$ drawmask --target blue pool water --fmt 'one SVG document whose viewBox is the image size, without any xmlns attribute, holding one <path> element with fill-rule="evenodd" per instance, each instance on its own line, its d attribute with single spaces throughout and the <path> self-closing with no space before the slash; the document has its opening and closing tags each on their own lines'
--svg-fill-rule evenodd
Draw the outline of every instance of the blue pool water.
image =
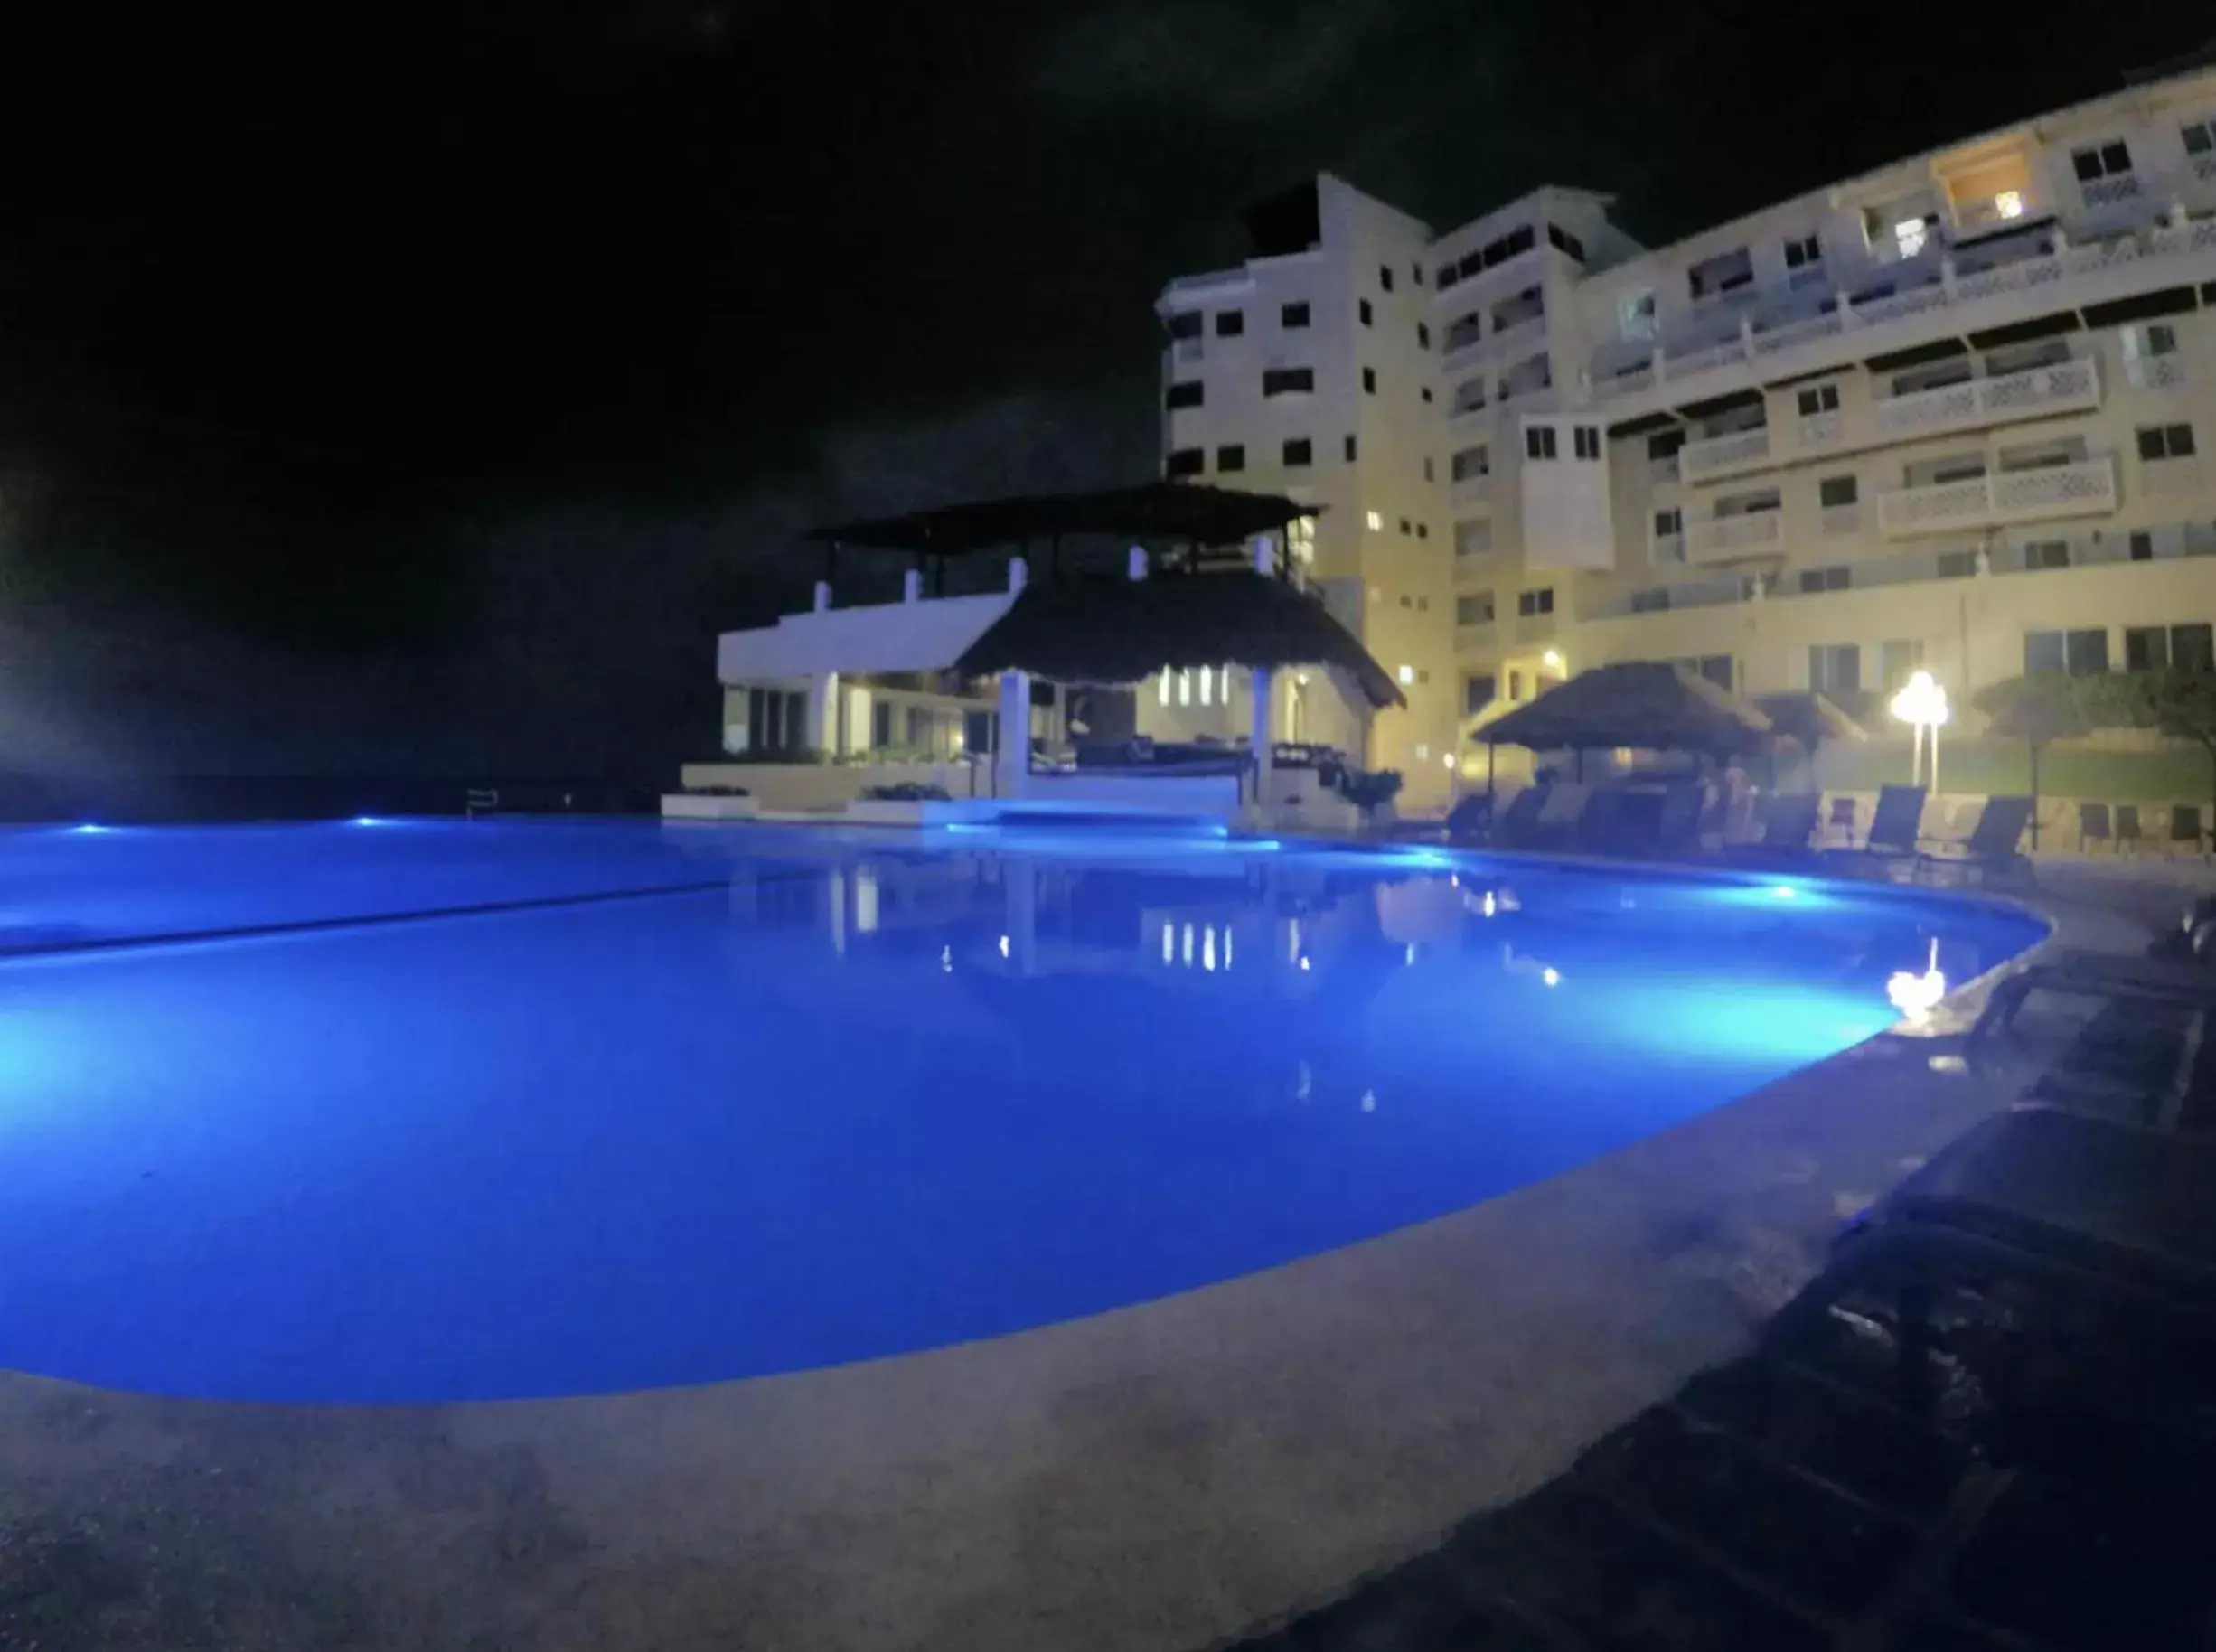
<svg viewBox="0 0 2216 1652">
<path fill-rule="evenodd" d="M 1150 1299 L 1373 1236 L 1554 1174 L 1721 1103 L 1890 1025 L 1889 978 L 1932 966 L 1960 981 L 2034 942 L 2037 922 L 2001 906 L 1808 883 L 1699 878 L 1126 831 L 989 830 L 906 837 L 655 824 L 408 823 L 17 832 L 0 838 L 0 943 L 61 949 L 0 959 L 0 1366 L 143 1391 L 262 1400 L 413 1402 L 601 1392 L 788 1371 L 985 1337 Z"/>
</svg>

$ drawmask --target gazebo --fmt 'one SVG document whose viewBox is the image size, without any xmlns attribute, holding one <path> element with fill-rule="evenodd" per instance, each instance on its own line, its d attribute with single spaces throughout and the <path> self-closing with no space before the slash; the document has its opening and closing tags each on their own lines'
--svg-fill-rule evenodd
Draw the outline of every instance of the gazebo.
<svg viewBox="0 0 2216 1652">
<path fill-rule="evenodd" d="M 1775 732 L 1771 719 L 1757 709 L 1689 671 L 1663 662 L 1628 662 L 1589 669 L 1487 726 L 1483 733 L 1488 750 L 1488 793 L 1493 747 L 1507 743 L 1535 751 L 1573 750 L 1582 758 L 1584 750 L 1622 747 L 1694 752 L 1719 759 L 1767 748 Z"/>
</svg>

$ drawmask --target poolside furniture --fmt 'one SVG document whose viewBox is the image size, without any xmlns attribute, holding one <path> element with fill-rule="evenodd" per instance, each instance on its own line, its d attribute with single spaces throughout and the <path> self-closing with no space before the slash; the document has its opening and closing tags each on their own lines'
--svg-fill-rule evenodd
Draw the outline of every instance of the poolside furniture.
<svg viewBox="0 0 2216 1652">
<path fill-rule="evenodd" d="M 1937 852 L 1928 850 L 1918 854 L 1914 868 L 1918 876 L 1948 868 L 1960 875 L 1975 871 L 1982 881 L 1997 874 L 2029 874 L 2030 863 L 2018 848 L 2031 817 L 2033 801 L 2027 796 L 1988 796 L 1969 834 L 1964 839 L 1936 843 Z"/>
<path fill-rule="evenodd" d="M 2201 812 L 2197 805 L 2181 804 L 2171 807 L 2169 840 L 2172 844 L 2187 843 L 2197 852 L 2208 853 L 2211 836 L 2210 830 L 2202 826 Z"/>
<path fill-rule="evenodd" d="M 1533 826 L 1533 842 L 1535 847 L 1565 847 L 1574 840 L 1595 789 L 1575 782 L 1556 782 L 1552 786 Z"/>
<path fill-rule="evenodd" d="M 2109 806 L 2105 803 L 2081 802 L 2078 804 L 2080 849 L 2089 851 L 2095 844 L 2106 844 L 2113 853 L 2116 847 L 2112 828 Z"/>
<path fill-rule="evenodd" d="M 2053 957 L 2014 971 L 1995 984 L 1967 1040 L 1972 1046 L 1996 1032 L 2008 1031 L 2025 1000 L 2035 992 L 2105 999 L 2136 998 L 2200 1009 L 2216 1009 L 2216 971 L 2194 961 L 2146 956 L 2135 957 L 2066 950 Z"/>
<path fill-rule="evenodd" d="M 1551 782 L 1526 786 L 1516 793 L 1506 811 L 1499 813 L 1493 824 L 1490 835 L 1493 843 L 1500 847 L 1514 848 L 1527 846 L 1535 834 L 1540 814 L 1552 789 Z"/>
<path fill-rule="evenodd" d="M 2134 804 L 2117 804 L 2114 809 L 2115 847 L 2119 853 L 2127 846 L 2136 850 L 2144 844 L 2138 805 Z"/>
<path fill-rule="evenodd" d="M 1898 1303 L 1901 1375 L 1919 1378 L 1933 1339 L 1930 1316 L 1935 1292 L 1951 1286 L 1987 1287 L 2014 1280 L 2201 1330 L 2216 1329 L 2216 1144 L 2045 1108 L 2030 1108 L 1996 1115 L 1948 1146 L 1883 1197 L 1835 1244 L 1831 1264 L 1771 1324 L 1772 1346 L 1789 1346 L 1852 1291 L 1875 1291 Z"/>
<path fill-rule="evenodd" d="M 1671 784 L 1665 791 L 1660 816 L 1656 828 L 1656 839 L 1662 849 L 1671 852 L 1698 847 L 1704 798 L 1704 789 L 1698 782 L 1686 781 Z"/>
<path fill-rule="evenodd" d="M 1857 802 L 1851 794 L 1833 797 L 1830 803 L 1826 827 L 1827 832 L 1844 832 L 1847 846 L 1853 845 L 1857 818 Z"/>
<path fill-rule="evenodd" d="M 1878 857 L 1911 857 L 1916 854 L 1927 792 L 1923 786 L 1888 785 L 1882 788 L 1862 852 Z"/>
</svg>

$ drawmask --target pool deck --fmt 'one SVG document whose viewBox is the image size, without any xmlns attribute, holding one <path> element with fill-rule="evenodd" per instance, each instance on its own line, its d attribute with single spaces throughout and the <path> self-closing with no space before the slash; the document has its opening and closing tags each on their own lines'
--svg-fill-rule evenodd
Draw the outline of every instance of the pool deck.
<svg viewBox="0 0 2216 1652">
<path fill-rule="evenodd" d="M 793 1376 L 595 1399 L 418 1408 L 286 1408 L 158 1399 L 0 1375 L 0 1646 L 44 1651 L 352 1648 L 686 1652 L 692 1648 L 1085 1648 L 1192 1652 L 1337 1595 L 1354 1579 L 1424 1550 L 1468 1514 L 1528 1490 L 1696 1372 L 1746 1352 L 1761 1320 L 1811 1276 L 1841 1218 L 2022 1087 L 1933 1065 L 1930 1039 L 1890 1035 L 1557 1178 L 1372 1242 L 1160 1301 L 979 1344 Z M 2052 866 L 2036 899 L 2063 944 L 2132 953 L 2205 875 Z"/>
</svg>

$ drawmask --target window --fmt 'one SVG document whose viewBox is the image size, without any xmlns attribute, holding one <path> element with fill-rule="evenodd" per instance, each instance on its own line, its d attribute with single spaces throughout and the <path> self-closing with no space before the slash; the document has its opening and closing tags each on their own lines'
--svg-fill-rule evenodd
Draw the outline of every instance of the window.
<svg viewBox="0 0 2216 1652">
<path fill-rule="evenodd" d="M 1199 311 L 1188 311 L 1176 314 L 1169 318 L 1167 325 L 1169 337 L 1178 340 L 1199 339 L 1203 334 L 1203 317 Z"/>
<path fill-rule="evenodd" d="M 1384 524 L 1382 513 L 1374 510 L 1366 512 L 1366 527 L 1372 531 L 1381 531 Z"/>
<path fill-rule="evenodd" d="M 1220 445 L 1216 451 L 1216 470 L 1226 473 L 1243 471 L 1246 465 L 1244 445 Z"/>
<path fill-rule="evenodd" d="M 1618 304 L 1620 336 L 1628 340 L 1645 340 L 1653 338 L 1656 329 L 1656 295 L 1649 289 L 1624 296 Z"/>
<path fill-rule="evenodd" d="M 1577 459 L 1597 461 L 1601 457 L 1601 436 L 1598 427 L 1580 425 L 1573 428 L 1574 453 Z"/>
<path fill-rule="evenodd" d="M 1755 277 L 1749 249 L 1742 247 L 1710 258 L 1692 267 L 1687 277 L 1690 296 L 1695 302 L 1751 285 Z"/>
<path fill-rule="evenodd" d="M 1434 469 L 1434 458 L 1427 454 L 1423 460 L 1423 472 L 1424 482 L 1429 483 L 1435 481 Z"/>
<path fill-rule="evenodd" d="M 1201 407 L 1204 398 L 1204 382 L 1197 380 L 1171 383 L 1166 390 L 1165 406 L 1170 409 Z"/>
<path fill-rule="evenodd" d="M 1853 505 L 1858 502 L 1858 479 L 1854 474 L 1823 477 L 1818 483 L 1820 506 L 1826 509 Z"/>
<path fill-rule="evenodd" d="M 1808 650 L 1808 686 L 1813 690 L 1829 695 L 1855 694 L 1860 692 L 1860 657 L 1858 644 L 1816 644 Z"/>
<path fill-rule="evenodd" d="M 1880 643 L 1879 657 L 1880 687 L 1889 691 L 1902 686 L 1914 671 L 1923 664 L 1924 648 L 1921 640 L 1889 640 Z"/>
<path fill-rule="evenodd" d="M 1289 438 L 1282 443 L 1282 462 L 1286 467 L 1304 467 L 1312 464 L 1312 445 L 1309 438 Z"/>
<path fill-rule="evenodd" d="M 1667 587 L 1653 587 L 1632 591 L 1629 599 L 1629 611 L 1635 614 L 1666 612 L 1670 608 L 1670 594 Z"/>
<path fill-rule="evenodd" d="M 1489 475 L 1489 450 L 1487 446 L 1479 445 L 1456 451 L 1451 457 L 1451 480 L 1457 482 Z"/>
<path fill-rule="evenodd" d="M 2185 624 L 2125 629 L 2125 669 L 2132 672 L 2174 669 L 2182 671 L 2206 672 L 2216 670 L 2216 632 L 2208 624 Z"/>
<path fill-rule="evenodd" d="M 2028 542 L 2023 546 L 2024 565 L 2026 570 L 2038 570 L 2065 568 L 2071 565 L 2068 541 L 2057 540 Z"/>
<path fill-rule="evenodd" d="M 2173 625 L 2170 629 L 2170 663 L 2174 670 L 2201 673 L 2216 672 L 2216 628 L 2207 624 Z"/>
<path fill-rule="evenodd" d="M 1263 394 L 1266 398 L 1287 394 L 1313 392 L 1314 376 L 1312 367 L 1266 369 L 1263 375 Z"/>
<path fill-rule="evenodd" d="M 1935 219 L 1928 216 L 1896 221 L 1892 227 L 1897 257 L 1901 259 L 1914 258 L 1924 250 Z"/>
<path fill-rule="evenodd" d="M 1373 310 L 1369 299 L 1358 299 L 1357 307 L 1358 318 L 1361 324 L 1366 326 L 1373 324 Z"/>
<path fill-rule="evenodd" d="M 1801 388 L 1797 394 L 1797 406 L 1799 416 L 1806 418 L 1839 410 L 1840 406 L 1839 388 L 1835 382 Z"/>
<path fill-rule="evenodd" d="M 1522 590 L 1518 596 L 1518 617 L 1529 618 L 1552 615 L 1554 610 L 1554 592 L 1553 587 Z"/>
<path fill-rule="evenodd" d="M 1421 540 L 1428 539 L 1428 523 L 1419 520 L 1416 524 L 1416 538 Z"/>
<path fill-rule="evenodd" d="M 1852 584 L 1851 568 L 1845 564 L 1802 569 L 1798 576 L 1798 589 L 1805 594 L 1849 589 Z"/>
<path fill-rule="evenodd" d="M 1463 681 L 1462 711 L 1464 716 L 1473 716 L 1483 710 L 1497 696 L 1497 677 L 1488 673 L 1466 676 Z"/>
<path fill-rule="evenodd" d="M 1434 399 L 1432 389 L 1427 385 L 1421 388 L 1420 393 L 1422 401 L 1426 404 L 1431 404 Z"/>
<path fill-rule="evenodd" d="M 2143 530 L 2136 530 L 2130 533 L 2128 542 L 2129 559 L 2136 562 L 2154 560 L 2154 549 L 2152 533 Z"/>
<path fill-rule="evenodd" d="M 1287 546 L 1295 561 L 1303 566 L 1312 563 L 1314 557 L 1314 520 L 1312 516 L 1301 516 L 1287 524 L 1286 532 Z"/>
<path fill-rule="evenodd" d="M 1468 520 L 1456 524 L 1454 554 L 1459 558 L 1484 556 L 1490 553 L 1493 548 L 1492 523 L 1489 517 Z"/>
<path fill-rule="evenodd" d="M 1411 262 L 1411 279 L 1415 286 L 1424 286 L 1424 276 L 1423 268 L 1420 263 Z"/>
<path fill-rule="evenodd" d="M 1406 518 L 1400 518 L 1398 521 L 1398 531 L 1404 537 L 1413 537 L 1413 520 Z"/>
<path fill-rule="evenodd" d="M 1202 474 L 1205 468 L 1205 450 L 1198 447 L 1172 450 L 1167 456 L 1165 463 L 1165 474 L 1171 478 L 1197 475 Z"/>
<path fill-rule="evenodd" d="M 1356 461 L 1357 453 L 1357 436 L 1353 434 L 1347 434 L 1343 440 L 1343 450 L 1344 459 L 1350 464 Z"/>
<path fill-rule="evenodd" d="M 894 745 L 892 731 L 893 704 L 882 699 L 878 699 L 871 704 L 871 745 L 879 750 Z"/>
<path fill-rule="evenodd" d="M 1659 539 L 1683 534 L 1683 512 L 1681 507 L 1668 507 L 1656 510 L 1653 514 L 1653 530 L 1655 538 Z"/>
<path fill-rule="evenodd" d="M 1215 329 L 1218 337 L 1238 336 L 1244 333 L 1244 312 L 1235 309 L 1217 312 L 1215 316 Z"/>
<path fill-rule="evenodd" d="M 1419 346 L 1423 350 L 1428 351 L 1431 346 L 1431 336 L 1428 324 L 1420 322 L 1416 325 L 1416 332 Z"/>
<path fill-rule="evenodd" d="M 1977 553 L 1972 550 L 1940 551 L 1937 565 L 1937 576 L 1941 578 L 1970 577 L 1977 573 Z"/>
<path fill-rule="evenodd" d="M 2131 174 L 2133 167 L 2127 145 L 2123 140 L 2115 140 L 2098 145 L 2072 151 L 2071 159 L 2076 176 L 2082 183 Z"/>
<path fill-rule="evenodd" d="M 1481 409 L 1488 405 L 1488 382 L 1482 376 L 1464 381 L 1457 387 L 1451 410 L 1453 416 Z"/>
<path fill-rule="evenodd" d="M 2024 670 L 2026 673 L 2064 671 L 2075 676 L 2104 673 L 2108 668 L 2108 634 L 2105 629 L 2062 630 L 2026 632 L 2024 638 Z"/>
<path fill-rule="evenodd" d="M 1814 234 L 1788 239 L 1784 246 L 1784 259 L 1788 269 L 1797 269 L 1821 263 L 1823 256 L 1819 237 Z"/>
<path fill-rule="evenodd" d="M 2184 149 L 2189 155 L 2203 155 L 2216 154 L 2216 117 L 2206 119 L 2184 124 L 2180 129 Z"/>
<path fill-rule="evenodd" d="M 2150 323 L 2124 328 L 2121 333 L 2124 353 L 2127 362 L 2157 358 L 2175 354 L 2178 348 L 2174 324 L 2165 323 Z"/>
<path fill-rule="evenodd" d="M 1557 457 L 1557 439 L 1554 428 L 1549 426 L 1534 426 L 1526 427 L 1526 458 L 1552 460 Z"/>
<path fill-rule="evenodd" d="M 2195 452 L 2193 426 L 2182 423 L 2164 426 L 2139 427 L 2136 432 L 2137 452 L 2142 460 L 2150 462 L 2192 456 Z"/>
<path fill-rule="evenodd" d="M 1428 613 L 1429 603 L 1427 596 L 1418 596 L 1414 602 L 1415 610 L 1420 613 Z M 1428 671 L 1419 671 L 1419 681 L 1428 682 Z"/>
<path fill-rule="evenodd" d="M 1660 432 L 1648 437 L 1647 452 L 1650 462 L 1659 463 L 1674 459 L 1687 439 L 1686 432 L 1681 427 Z"/>
<path fill-rule="evenodd" d="M 1285 330 L 1307 329 L 1310 324 L 1310 308 L 1307 302 L 1284 303 L 1281 310 L 1281 327 Z"/>
<path fill-rule="evenodd" d="M 2167 670 L 2169 661 L 2169 638 L 2167 627 L 2155 626 L 2140 628 L 2125 628 L 2125 670 L 2136 672 Z"/>
<path fill-rule="evenodd" d="M 1585 261 L 1585 250 L 1581 239 L 1573 234 L 1550 222 L 1546 227 L 1549 243 L 1582 264 Z"/>
<path fill-rule="evenodd" d="M 1366 366 L 1362 369 L 1361 375 L 1362 388 L 1366 393 L 1376 393 L 1377 381 L 1375 369 Z"/>
<path fill-rule="evenodd" d="M 1394 291 L 1394 273 L 1391 266 L 1380 266 L 1379 275 L 1381 289 L 1387 292 Z"/>
<path fill-rule="evenodd" d="M 1734 688 L 1734 661 L 1730 655 L 1705 655 L 1676 659 L 1671 663 L 1728 692 Z"/>
</svg>

